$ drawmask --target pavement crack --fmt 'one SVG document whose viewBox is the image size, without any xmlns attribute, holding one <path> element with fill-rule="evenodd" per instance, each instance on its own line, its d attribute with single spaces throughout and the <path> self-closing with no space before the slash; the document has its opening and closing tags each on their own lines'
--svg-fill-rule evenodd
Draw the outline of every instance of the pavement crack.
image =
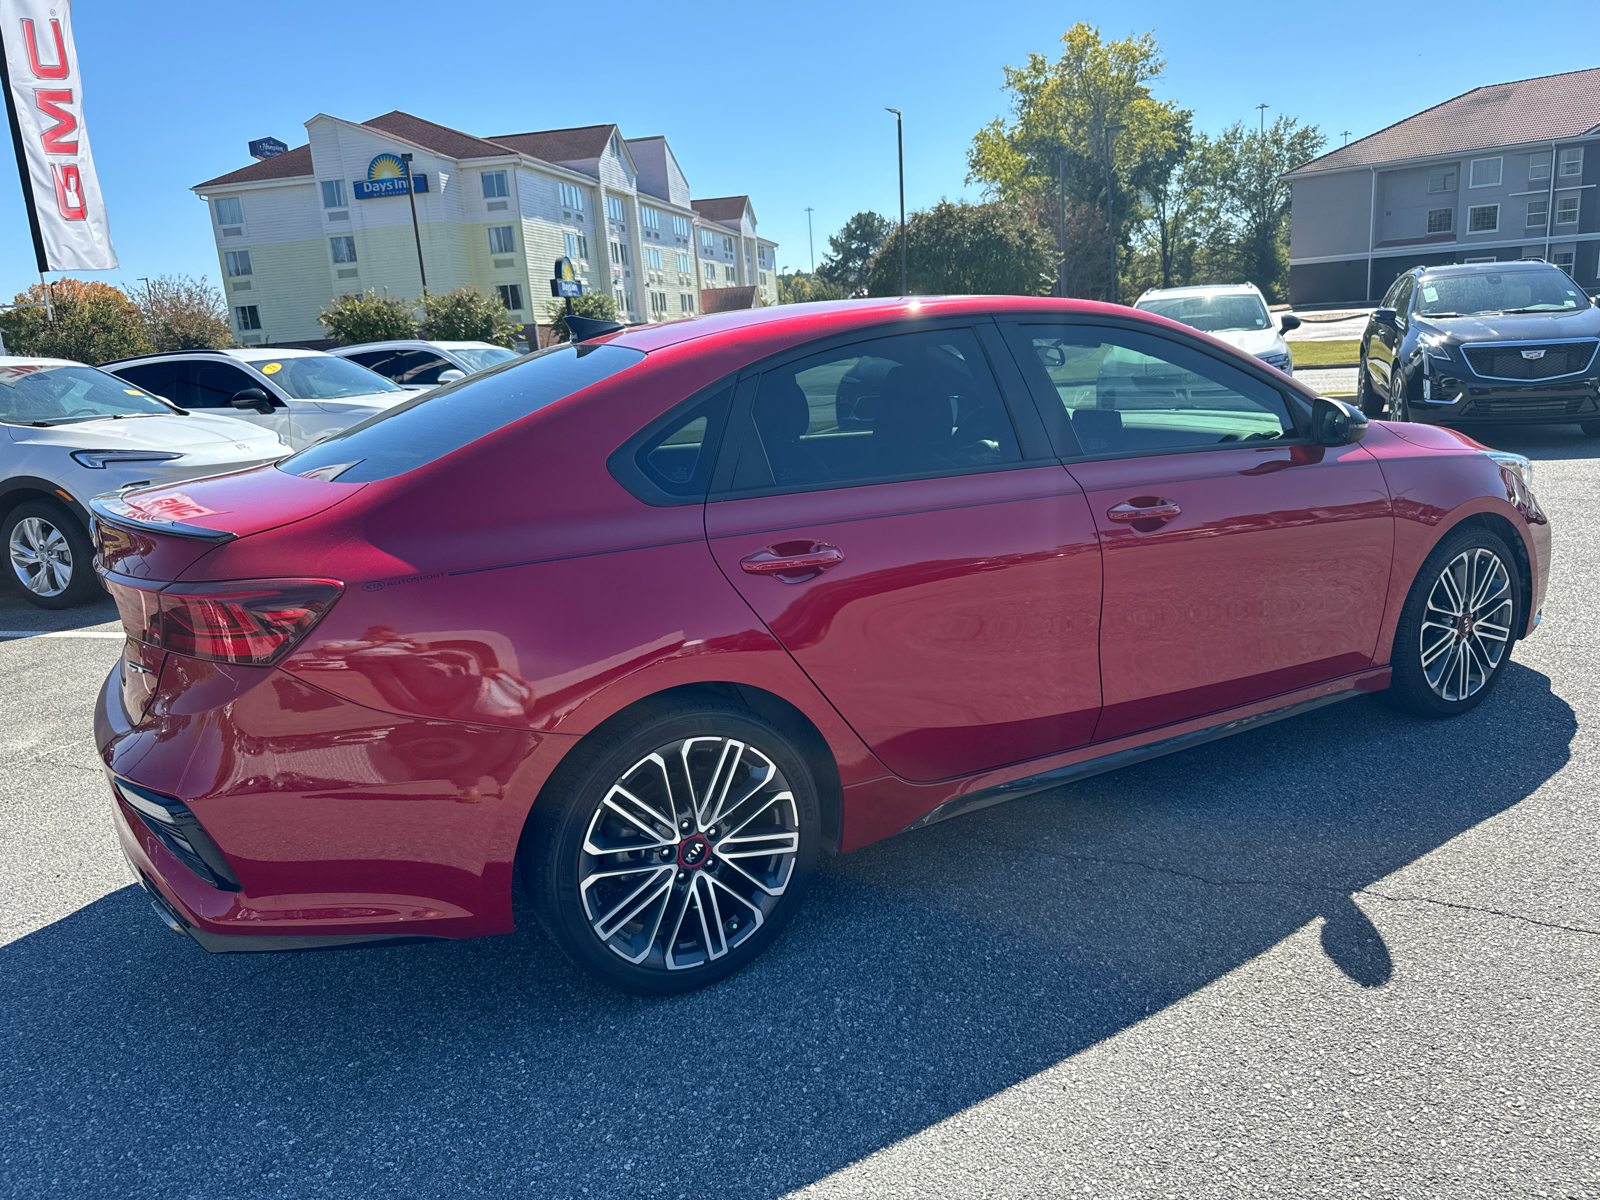
<svg viewBox="0 0 1600 1200">
<path fill-rule="evenodd" d="M 1463 911 L 1497 916 L 1550 929 L 1591 936 L 1600 936 L 1600 929 L 1578 926 L 1543 920 L 1522 914 L 1485 906 L 1472 905 L 1438 899 L 1420 895 L 1391 895 L 1368 888 L 1363 888 L 1352 894 L 1367 895 L 1390 902 L 1418 902 Z"/>
</svg>

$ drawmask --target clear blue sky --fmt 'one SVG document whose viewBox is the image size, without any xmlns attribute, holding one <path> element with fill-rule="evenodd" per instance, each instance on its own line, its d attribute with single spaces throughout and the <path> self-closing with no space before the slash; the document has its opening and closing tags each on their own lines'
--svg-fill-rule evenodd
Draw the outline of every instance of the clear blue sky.
<svg viewBox="0 0 1600 1200">
<path fill-rule="evenodd" d="M 1337 146 L 1339 130 L 1362 135 L 1475 86 L 1597 65 L 1596 26 L 1546 17 L 1529 26 L 1520 9 L 1456 2 L 1445 17 L 1403 5 L 1146 3 L 849 3 L 684 5 L 675 20 L 671 4 L 529 5 L 409 0 L 285 0 L 239 5 L 193 0 L 76 0 L 74 16 L 89 127 L 122 268 L 86 276 L 115 284 L 161 273 L 219 274 L 205 213 L 189 186 L 249 162 L 245 142 L 267 134 L 303 145 L 305 120 L 320 111 L 359 121 L 396 107 L 480 135 L 616 121 L 626 136 L 667 135 L 697 196 L 749 193 L 763 233 L 779 242 L 779 265 L 808 267 L 805 206 L 813 206 L 819 261 L 830 233 L 861 208 L 892 215 L 897 207 L 892 104 L 906 112 L 907 208 L 977 194 L 964 186 L 966 148 L 978 127 L 1005 111 L 1001 69 L 1035 51 L 1050 54 L 1072 20 L 1094 21 L 1108 38 L 1153 29 L 1169 62 L 1156 93 L 1194 110 L 1196 127 L 1210 131 L 1255 117 L 1258 102 L 1322 127 Z M 10 150 L 0 162 L 0 293 L 6 297 L 37 278 Z"/>
</svg>

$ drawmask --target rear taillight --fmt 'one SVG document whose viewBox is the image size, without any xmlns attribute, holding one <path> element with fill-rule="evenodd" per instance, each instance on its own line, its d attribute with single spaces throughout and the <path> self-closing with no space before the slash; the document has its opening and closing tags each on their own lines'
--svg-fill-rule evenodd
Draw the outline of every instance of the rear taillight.
<svg viewBox="0 0 1600 1200">
<path fill-rule="evenodd" d="M 327 579 L 289 579 L 167 585 L 158 591 L 122 582 L 107 575 L 106 584 L 116 602 L 127 634 L 134 640 L 189 657 L 246 665 L 267 666 L 281 659 L 310 630 L 340 595 L 343 584 Z"/>
</svg>

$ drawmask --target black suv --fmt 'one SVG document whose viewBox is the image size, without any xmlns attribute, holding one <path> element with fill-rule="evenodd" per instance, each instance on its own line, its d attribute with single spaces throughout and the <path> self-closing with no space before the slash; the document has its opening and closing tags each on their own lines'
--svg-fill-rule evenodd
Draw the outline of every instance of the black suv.
<svg viewBox="0 0 1600 1200">
<path fill-rule="evenodd" d="M 1361 340 L 1357 401 L 1369 417 L 1440 424 L 1473 423 L 1579 423 L 1587 435 L 1600 437 L 1600 309 L 1560 267 L 1536 261 L 1412 268 L 1395 281 L 1369 320 Z"/>
</svg>

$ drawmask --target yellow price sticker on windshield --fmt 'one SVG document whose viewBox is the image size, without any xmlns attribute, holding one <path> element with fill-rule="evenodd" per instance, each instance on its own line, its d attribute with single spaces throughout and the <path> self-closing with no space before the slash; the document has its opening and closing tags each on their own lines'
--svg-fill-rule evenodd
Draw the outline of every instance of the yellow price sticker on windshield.
<svg viewBox="0 0 1600 1200">
<path fill-rule="evenodd" d="M 282 364 L 278 362 L 273 362 L 265 365 L 262 369 L 262 373 L 266 375 L 271 375 L 281 370 Z"/>
<path fill-rule="evenodd" d="M 128 389 L 123 389 L 125 393 L 134 396 L 141 396 L 146 395 L 142 391 L 130 388 Z"/>
</svg>

